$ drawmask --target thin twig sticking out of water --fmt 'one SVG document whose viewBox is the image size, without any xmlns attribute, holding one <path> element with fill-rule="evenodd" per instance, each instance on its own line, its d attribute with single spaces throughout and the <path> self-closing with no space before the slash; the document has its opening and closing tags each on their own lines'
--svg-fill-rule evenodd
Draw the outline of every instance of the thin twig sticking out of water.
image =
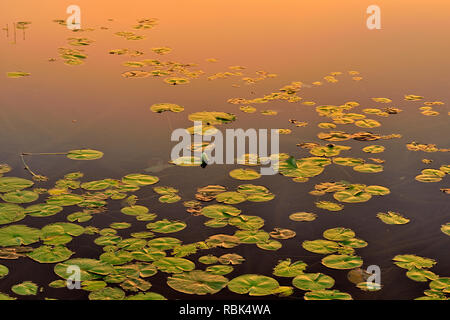
<svg viewBox="0 0 450 320">
<path fill-rule="evenodd" d="M 22 153 L 20 154 L 21 160 L 24 166 L 25 170 L 26 170 L 32 175 L 35 180 L 45 181 L 49 179 L 48 178 L 44 176 L 37 174 L 31 170 L 31 169 L 27 164 L 25 161 L 25 160 L 24 156 L 41 155 L 67 155 L 67 152 L 61 152 L 59 153 Z"/>
</svg>

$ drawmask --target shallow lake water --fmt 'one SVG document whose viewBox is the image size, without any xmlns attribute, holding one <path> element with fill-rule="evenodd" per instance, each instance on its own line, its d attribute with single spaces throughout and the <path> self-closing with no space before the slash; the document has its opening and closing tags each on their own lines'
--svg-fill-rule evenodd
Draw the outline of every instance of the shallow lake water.
<svg viewBox="0 0 450 320">
<path fill-rule="evenodd" d="M 435 260 L 436 264 L 430 270 L 441 277 L 448 277 L 450 237 L 439 229 L 450 220 L 449 195 L 439 190 L 450 187 L 448 174 L 438 182 L 424 183 L 414 179 L 422 170 L 450 164 L 448 152 L 409 151 L 406 145 L 414 141 L 450 149 L 449 101 L 450 5 L 442 1 L 380 1 L 382 30 L 369 30 L 366 26 L 368 1 L 352 0 L 344 3 L 328 0 L 317 3 L 309 1 L 185 1 L 80 1 L 82 30 L 74 32 L 52 20 L 67 18 L 66 5 L 56 1 L 3 0 L 0 6 L 0 27 L 6 27 L 0 35 L 0 162 L 13 167 L 5 176 L 33 179 L 21 162 L 20 153 L 50 153 L 81 149 L 101 150 L 105 156 L 92 161 L 74 161 L 62 155 L 25 156 L 26 163 L 33 171 L 49 178 L 44 182 L 35 182 L 34 188 L 50 188 L 68 172 L 84 172 L 83 182 L 107 178 L 120 179 L 131 172 L 159 176 L 157 185 L 141 187 L 136 193 L 139 204 L 147 207 L 161 219 L 184 221 L 188 227 L 176 233 L 155 235 L 175 237 L 187 244 L 204 240 L 215 234 L 234 234 L 236 227 L 211 228 L 204 225 L 207 218 L 187 213 L 182 201 L 194 200 L 197 188 L 209 185 L 222 185 L 231 191 L 246 183 L 266 186 L 276 197 L 266 202 L 245 202 L 234 205 L 247 214 L 264 218 L 263 230 L 269 232 L 278 227 L 295 231 L 296 237 L 280 241 L 283 247 L 275 251 L 262 250 L 253 244 L 242 244 L 230 249 L 220 248 L 205 250 L 184 257 L 204 269 L 198 258 L 207 254 L 237 253 L 246 259 L 242 264 L 234 265 L 234 272 L 224 276 L 230 280 L 243 274 L 258 274 L 275 278 L 281 286 L 292 286 L 292 278 L 275 277 L 272 272 L 279 260 L 304 261 L 308 266 L 305 272 L 327 274 L 335 280 L 334 289 L 348 293 L 355 299 L 412 299 L 422 296 L 430 283 L 413 281 L 392 260 L 395 255 L 413 254 Z M 188 114 L 202 111 L 218 111 L 236 114 L 236 121 L 216 126 L 221 131 L 230 128 L 288 128 L 293 132 L 280 136 L 280 151 L 298 159 L 313 156 L 297 144 L 309 142 L 325 145 L 331 143 L 352 147 L 339 156 L 384 159 L 384 171 L 377 173 L 357 172 L 350 167 L 331 164 L 320 174 L 301 184 L 280 174 L 248 181 L 236 180 L 228 175 L 231 170 L 245 167 L 241 165 L 210 165 L 205 168 L 167 165 L 174 142 L 169 141 L 173 129 L 193 126 Z M 302 247 L 302 241 L 321 239 L 324 231 L 336 227 L 350 228 L 369 244 L 354 253 L 362 258 L 364 267 L 377 264 L 381 269 L 381 290 L 374 292 L 362 291 L 347 279 L 348 270 L 330 269 L 320 262 L 325 255 L 309 252 Z M 52 271 L 56 263 L 40 263 L 26 257 L 0 260 L 9 270 L 9 274 L 0 280 L 0 292 L 21 299 L 88 299 L 89 291 L 49 288 L 48 283 L 61 278 Z M 351 112 L 363 114 L 363 109 L 393 107 L 403 110 L 385 117 L 367 114 L 367 118 L 378 120 L 382 126 L 368 129 L 349 124 L 337 124 L 336 129 L 351 133 L 366 131 L 382 135 L 399 134 L 400 138 L 372 141 L 351 140 L 332 142 L 320 140 L 316 134 L 333 130 L 317 128 L 317 123 L 333 121 L 316 113 L 316 106 L 329 105 L 341 106 L 350 100 L 360 103 Z M 333 212 L 315 207 L 316 200 L 336 201 L 328 194 L 320 197 L 309 194 L 316 184 L 342 180 L 360 184 L 386 186 L 391 193 L 362 203 L 345 203 L 342 211 Z M 165 77 L 125 78 L 123 72 L 150 69 L 124 66 L 124 62 L 146 59 L 197 64 L 188 70 L 204 71 L 187 84 L 169 85 L 163 81 Z M 120 212 L 125 200 L 108 200 L 107 210 L 93 215 L 93 219 L 77 224 L 104 229 L 114 222 L 129 222 L 132 226 L 117 233 L 125 239 L 133 232 L 147 231 L 145 222 Z M 152 285 L 150 290 L 171 299 L 252 299 L 249 295 L 240 295 L 225 288 L 213 295 L 191 295 L 174 290 L 166 284 L 169 273 L 160 272 L 147 279 Z M 255 99 L 269 94 L 296 81 L 304 83 L 297 93 L 303 100 L 293 103 L 280 100 L 250 104 L 258 110 L 254 113 L 246 113 L 227 101 L 233 98 Z M 84 234 L 73 239 L 66 247 L 75 252 L 70 258 L 98 258 L 104 251 L 94 241 L 99 235 Z M 76 206 L 66 206 L 62 212 L 50 217 L 28 217 L 15 223 L 39 229 L 53 222 L 66 222 L 67 215 L 82 210 Z M 170 186 L 178 189 L 182 200 L 174 203 L 160 203 L 153 186 Z M 86 57 L 81 65 L 66 65 L 57 50 L 62 48 L 82 49 Z M 377 216 L 377 212 L 397 211 L 411 221 L 402 225 L 386 225 Z M 34 295 L 16 295 L 10 288 L 24 281 L 32 281 L 44 290 Z M 172 103 L 185 107 L 183 112 L 151 113 L 150 106 L 158 103 Z M 295 212 L 314 212 L 318 217 L 312 222 L 293 222 L 288 216 Z M 158 18 L 157 25 L 150 29 L 132 29 L 141 18 Z M 427 116 L 420 112 L 426 101 L 443 101 L 443 105 L 432 106 L 439 115 Z M 236 72 L 229 66 L 243 66 L 242 74 L 211 80 L 207 78 L 221 72 Z M 242 77 L 257 77 L 260 70 L 276 75 L 248 85 Z M 291 296 L 280 298 L 270 294 L 262 299 L 303 299 L 305 291 L 295 288 Z M 139 56 L 108 54 L 110 50 L 123 48 L 144 52 Z M 141 40 L 129 40 L 113 34 L 122 30 L 146 36 Z M 68 37 L 95 40 L 89 46 L 70 46 Z M 384 146 L 386 151 L 376 154 L 364 153 L 361 148 L 374 144 Z M 12 31 L 13 22 L 30 21 L 28 29 Z M 31 74 L 20 78 L 7 78 L 6 73 L 19 71 Z M 150 49 L 169 46 L 171 52 L 161 56 Z M 333 84 L 323 79 L 333 72 L 342 72 Z M 407 101 L 405 95 L 422 95 L 421 101 Z M 355 81 L 347 71 L 358 70 L 361 80 Z M 34 202 L 22 206 L 45 202 L 48 195 L 44 193 Z M 388 104 L 374 102 L 378 96 L 393 100 Z M 262 115 L 261 110 L 275 110 L 277 115 Z M 289 119 L 308 123 L 297 128 Z M 303 105 L 303 101 L 315 101 L 315 106 Z M 434 160 L 429 164 L 422 163 L 422 159 Z M 202 205 L 219 204 L 213 200 Z M 30 245 L 35 249 L 41 242 Z"/>
</svg>

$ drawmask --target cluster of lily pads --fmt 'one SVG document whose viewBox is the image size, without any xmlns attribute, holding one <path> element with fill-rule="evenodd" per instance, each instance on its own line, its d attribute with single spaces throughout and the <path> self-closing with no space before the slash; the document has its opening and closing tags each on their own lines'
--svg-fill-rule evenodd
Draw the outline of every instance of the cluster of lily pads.
<svg viewBox="0 0 450 320">
<path fill-rule="evenodd" d="M 406 276 L 412 280 L 419 282 L 429 282 L 429 289 L 425 290 L 423 296 L 416 298 L 416 300 L 448 300 L 450 293 L 450 277 L 442 277 L 427 269 L 432 268 L 436 263 L 435 259 L 426 258 L 411 254 L 404 254 L 402 255 L 397 255 L 393 258 L 394 264 L 401 268 L 408 270 Z"/>
</svg>

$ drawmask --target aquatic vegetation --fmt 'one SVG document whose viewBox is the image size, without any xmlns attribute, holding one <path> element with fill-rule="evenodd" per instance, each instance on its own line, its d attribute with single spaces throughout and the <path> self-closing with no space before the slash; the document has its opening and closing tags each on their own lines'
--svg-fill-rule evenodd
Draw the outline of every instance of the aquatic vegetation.
<svg viewBox="0 0 450 320">
<path fill-rule="evenodd" d="M 18 72 L 7 72 L 7 77 L 10 78 L 19 78 L 29 76 L 31 75 L 31 73 L 16 71 Z"/>
</svg>

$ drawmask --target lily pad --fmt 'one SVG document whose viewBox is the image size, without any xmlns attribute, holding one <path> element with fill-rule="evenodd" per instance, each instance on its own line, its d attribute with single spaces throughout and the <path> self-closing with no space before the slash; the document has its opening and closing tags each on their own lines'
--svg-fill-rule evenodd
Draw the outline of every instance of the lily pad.
<svg viewBox="0 0 450 320">
<path fill-rule="evenodd" d="M 331 255 L 327 256 L 322 259 L 322 264 L 330 268 L 337 269 L 351 269 L 359 267 L 363 264 L 361 257 L 343 254 L 340 255 Z"/>
<path fill-rule="evenodd" d="M 352 298 L 350 294 L 338 291 L 339 290 L 318 290 L 314 291 L 311 291 L 306 293 L 304 297 L 305 300 L 352 300 Z"/>
<path fill-rule="evenodd" d="M 68 152 L 67 157 L 68 158 L 74 160 L 94 160 L 99 159 L 103 157 L 103 152 L 95 150 L 89 149 L 83 149 L 79 150 L 72 150 Z"/>
<path fill-rule="evenodd" d="M 317 215 L 313 213 L 303 212 L 297 212 L 290 215 L 289 214 L 289 219 L 295 221 L 314 221 L 317 217 Z"/>
<path fill-rule="evenodd" d="M 274 276 L 284 277 L 295 277 L 303 273 L 307 266 L 307 264 L 302 261 L 296 261 L 292 263 L 290 258 L 278 262 L 278 264 L 274 267 L 273 272 Z"/>
<path fill-rule="evenodd" d="M 169 111 L 177 113 L 180 112 L 181 112 L 185 109 L 183 107 L 176 104 L 166 103 L 159 103 L 157 104 L 153 104 L 150 108 L 150 110 L 157 113 L 161 113 L 165 111 Z"/>
<path fill-rule="evenodd" d="M 12 286 L 11 290 L 15 293 L 19 295 L 23 295 L 27 296 L 32 295 L 36 295 L 38 290 L 38 286 L 34 283 L 30 281 L 25 281 L 21 283 L 13 286 Z"/>
<path fill-rule="evenodd" d="M 160 270 L 167 273 L 181 273 L 187 271 L 191 271 L 195 268 L 195 264 L 191 261 L 183 258 L 173 257 L 164 257 L 154 262 L 154 265 Z"/>
<path fill-rule="evenodd" d="M 147 224 L 146 227 L 154 232 L 163 233 L 172 233 L 180 231 L 186 228 L 186 223 L 179 221 L 172 221 L 165 219 L 157 221 L 156 222 Z"/>
<path fill-rule="evenodd" d="M 411 219 L 406 218 L 400 214 L 395 212 L 389 211 L 387 213 L 383 213 L 381 212 L 377 214 L 377 217 L 383 222 L 387 224 L 392 224 L 390 225 L 397 224 L 406 224 L 411 221 L 409 220 Z"/>
<path fill-rule="evenodd" d="M 51 263 L 60 262 L 68 259 L 75 253 L 63 246 L 57 246 L 53 247 L 44 245 L 35 249 L 31 252 L 26 255 L 36 261 L 40 263 Z"/>
<path fill-rule="evenodd" d="M 13 225 L 0 228 L 0 246 L 5 247 L 9 246 L 13 246 L 28 245 L 39 241 L 41 235 L 41 231 L 39 229 L 31 228 L 27 226 L 23 225 Z"/>
<path fill-rule="evenodd" d="M 34 185 L 34 182 L 26 179 L 13 177 L 0 177 L 0 192 L 8 192 L 19 191 L 32 186 Z"/>
<path fill-rule="evenodd" d="M 257 179 L 261 177 L 261 174 L 251 169 L 235 169 L 231 171 L 230 171 L 229 175 L 233 178 L 239 180 L 253 180 Z"/>
<path fill-rule="evenodd" d="M 324 274 L 320 273 L 303 273 L 305 274 L 300 274 L 296 276 L 292 281 L 292 283 L 296 288 L 307 291 L 311 290 L 311 291 L 327 289 L 333 287 L 335 282 L 333 278 Z"/>
<path fill-rule="evenodd" d="M 25 218 L 25 209 L 20 206 L 16 204 L 4 203 L 0 203 L 0 225 L 5 224 L 7 224 L 19 221 Z"/>
<path fill-rule="evenodd" d="M 251 296 L 263 296 L 272 294 L 274 290 L 275 290 L 279 287 L 279 283 L 274 279 L 270 277 L 265 276 L 256 274 L 245 274 L 232 279 L 227 285 L 229 290 L 235 293 L 242 294 L 247 294 L 247 293 Z"/>
<path fill-rule="evenodd" d="M 228 279 L 220 275 L 215 275 L 205 271 L 197 270 L 193 270 L 193 271 L 175 274 L 167 279 L 168 286 L 177 291 L 189 294 L 203 295 L 208 294 L 213 294 L 218 292 L 226 286 L 228 282 Z"/>
<path fill-rule="evenodd" d="M 134 173 L 136 174 L 129 174 L 122 178 L 122 182 L 128 184 L 138 186 L 142 186 L 151 185 L 157 183 L 159 180 L 159 178 L 155 176 L 146 175 L 142 174 Z"/>
<path fill-rule="evenodd" d="M 119 288 L 107 287 L 104 288 L 96 291 L 91 292 L 89 295 L 89 300 L 123 300 L 125 297 L 125 292 Z"/>
</svg>

